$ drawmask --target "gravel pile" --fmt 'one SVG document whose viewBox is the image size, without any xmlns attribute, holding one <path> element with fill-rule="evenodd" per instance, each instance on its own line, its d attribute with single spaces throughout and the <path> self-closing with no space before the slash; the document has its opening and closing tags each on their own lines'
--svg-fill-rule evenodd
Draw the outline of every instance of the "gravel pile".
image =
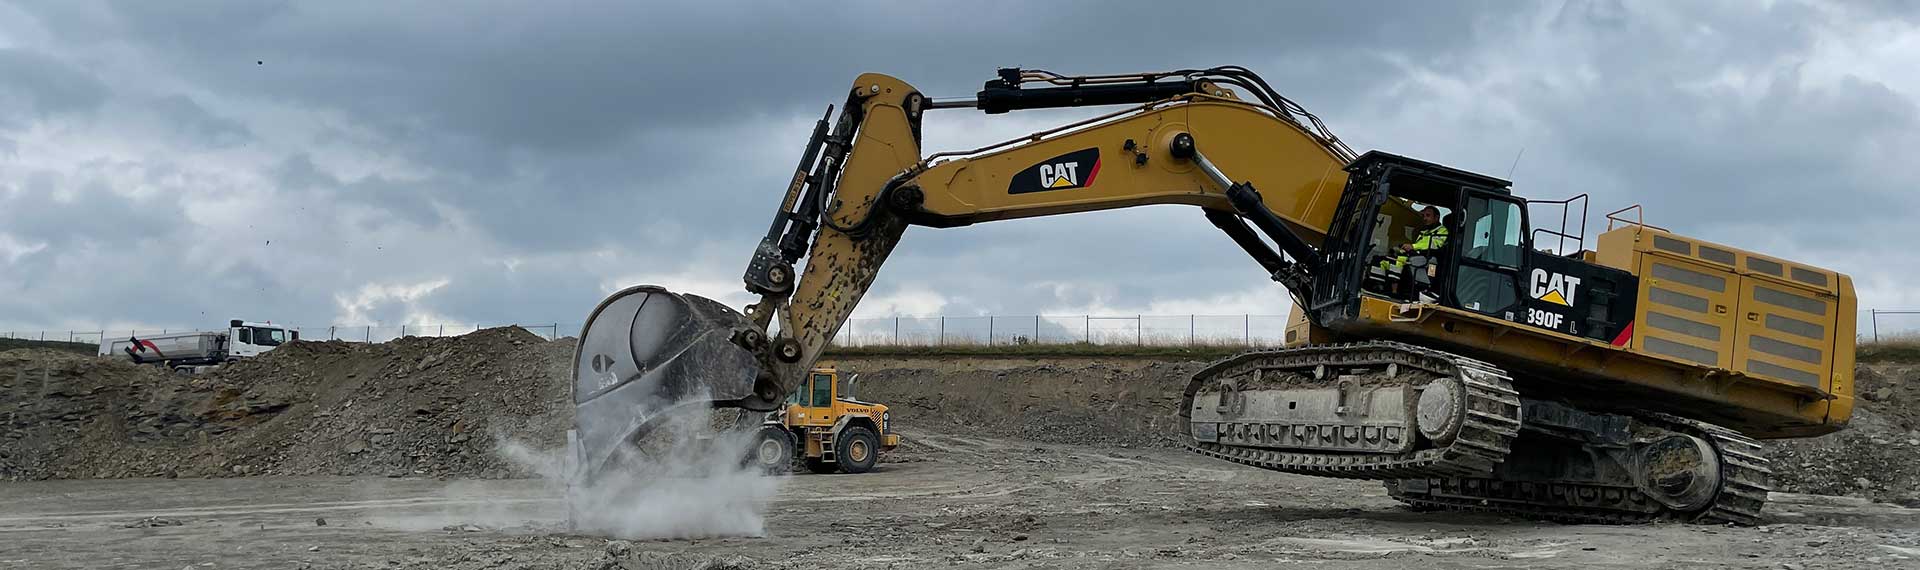
<svg viewBox="0 0 1920 570">
<path fill-rule="evenodd" d="M 41 349 L 0 351 L 0 479 L 242 476 L 247 475 L 370 475 L 487 478 L 532 476 L 530 471 L 503 458 L 498 446 L 508 439 L 536 449 L 558 449 L 572 420 L 567 384 L 573 340 L 548 341 L 512 326 L 449 338 L 409 338 L 373 345 L 337 341 L 292 343 L 262 356 L 198 376 L 183 376 L 114 359 Z M 853 395 L 891 406 L 893 419 L 906 433 L 981 435 L 1080 445 L 1176 446 L 1182 442 L 1176 410 L 1188 378 L 1206 363 L 1126 358 L 865 357 L 836 362 L 844 372 L 860 374 Z M 1859 367 L 1856 413 L 1849 430 L 1819 438 L 1768 442 L 1779 491 L 1855 496 L 1920 507 L 1920 364 L 1877 363 Z M 910 460 L 915 443 L 909 440 L 899 457 Z"/>
<path fill-rule="evenodd" d="M 265 355 L 198 376 L 182 376 L 109 358 L 87 357 L 42 350 L 0 352 L 0 479 L 85 478 L 323 474 L 462 477 L 512 477 L 532 474 L 500 457 L 495 446 L 506 437 L 536 448 L 560 447 L 572 416 L 566 383 L 573 342 L 547 340 L 510 326 L 449 338 L 413 337 L 372 345 L 336 341 L 291 343 Z"/>
<path fill-rule="evenodd" d="M 1185 445 L 1177 411 L 1192 374 L 1205 366 L 1206 362 L 1103 358 L 1050 358 L 1023 360 L 902 358 L 871 358 L 841 362 L 842 374 L 858 373 L 855 393 L 859 399 L 887 404 L 902 430 L 1005 437 L 1057 444 L 1165 447 Z"/>
<path fill-rule="evenodd" d="M 1856 408 L 1848 429 L 1823 437 L 1767 442 L 1768 452 L 1774 463 L 1776 491 L 1855 496 L 1920 508 L 1920 364 L 1865 364 L 1856 369 Z"/>
</svg>

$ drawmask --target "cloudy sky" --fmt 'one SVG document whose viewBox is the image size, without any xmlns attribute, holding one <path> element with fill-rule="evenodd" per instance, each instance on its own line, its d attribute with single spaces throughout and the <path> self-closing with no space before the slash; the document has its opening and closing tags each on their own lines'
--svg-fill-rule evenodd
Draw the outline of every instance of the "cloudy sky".
<svg viewBox="0 0 1920 570">
<path fill-rule="evenodd" d="M 1069 73 L 1105 73 L 1235 64 L 1254 68 L 1359 149 L 1380 149 L 1510 178 L 1531 198 L 1593 195 L 1593 216 L 1632 203 L 1646 204 L 1649 223 L 1854 274 L 1864 307 L 1920 308 L 1920 192 L 1920 73 L 1920 13 L 1899 3 L 1667 2 L 1410 3 L 1361 9 L 1341 3 L 1212 3 L 1169 10 L 1167 3 L 683 3 L 679 6 L 553 2 L 171 2 L 0 2 L 0 330 L 213 326 L 232 316 L 320 326 L 339 324 L 578 322 L 602 296 L 627 284 L 652 283 L 744 302 L 737 280 L 816 118 L 864 70 L 893 73 L 935 97 L 969 95 L 1000 66 L 1023 66 Z M 1285 313 L 1285 293 L 1191 208 L 1166 206 L 940 230 L 913 228 L 861 311 L 864 315 Z M 1035 131 L 1092 110 L 985 116 L 972 111 L 938 111 L 926 121 L 928 149 L 958 149 Z"/>
</svg>

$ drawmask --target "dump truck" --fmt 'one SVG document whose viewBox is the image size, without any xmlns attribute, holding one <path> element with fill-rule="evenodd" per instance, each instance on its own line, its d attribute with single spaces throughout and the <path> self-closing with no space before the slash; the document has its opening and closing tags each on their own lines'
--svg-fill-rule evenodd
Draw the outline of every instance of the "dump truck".
<svg viewBox="0 0 1920 570">
<path fill-rule="evenodd" d="M 770 474 L 786 472 L 797 460 L 813 473 L 864 473 L 873 469 L 881 454 L 896 448 L 901 437 L 894 432 L 887 406 L 855 399 L 851 396 L 859 375 L 847 378 L 843 389 L 838 371 L 833 368 L 814 368 L 807 379 L 788 398 L 785 405 L 769 413 L 756 435 L 748 460 Z"/>
<path fill-rule="evenodd" d="M 1568 522 L 1626 523 L 1658 519 L 1755 525 L 1768 495 L 1770 470 L 1759 440 L 1818 436 L 1843 429 L 1853 410 L 1855 288 L 1847 274 L 1675 232 L 1617 210 L 1595 241 L 1585 234 L 1585 201 L 1525 199 L 1508 180 L 1378 150 L 1356 154 L 1317 118 L 1246 67 L 1228 66 L 1152 73 L 1072 76 L 1037 70 L 1004 69 L 972 96 L 939 100 L 892 76 L 869 73 L 854 80 L 836 120 L 832 107 L 816 125 L 760 243 L 749 256 L 742 282 L 759 300 L 739 309 L 651 284 L 620 290 L 591 311 L 576 356 L 574 395 L 587 462 L 603 461 L 650 429 L 638 403 L 665 399 L 763 411 L 778 409 L 808 375 L 910 227 L 942 228 L 1151 205 L 1189 205 L 1227 239 L 1188 248 L 1236 248 L 1291 298 L 1297 315 L 1286 347 L 1232 355 L 1194 374 L 1177 411 L 1192 452 L 1255 468 L 1324 477 L 1381 480 L 1392 497 L 1420 509 L 1491 511 Z M 981 148 L 926 154 L 921 147 L 924 114 L 967 108 L 987 113 L 1099 105 L 1119 109 Z M 1557 227 L 1532 217 L 1535 207 L 1564 207 Z M 1140 272 L 1179 271 L 1178 267 L 1142 266 Z"/>
<path fill-rule="evenodd" d="M 233 319 L 225 330 L 168 333 L 142 336 L 134 333 L 123 339 L 103 339 L 100 345 L 100 355 L 126 357 L 139 364 L 153 364 L 184 373 L 202 372 L 232 360 L 257 356 L 299 338 L 299 331 L 269 322 L 251 322 Z"/>
</svg>

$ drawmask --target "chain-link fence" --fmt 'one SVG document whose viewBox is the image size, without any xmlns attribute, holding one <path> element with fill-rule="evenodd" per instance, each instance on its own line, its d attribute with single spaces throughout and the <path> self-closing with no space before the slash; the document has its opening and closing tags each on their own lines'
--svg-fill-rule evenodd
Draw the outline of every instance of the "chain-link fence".
<svg viewBox="0 0 1920 570">
<path fill-rule="evenodd" d="M 958 316 L 851 318 L 835 338 L 835 344 L 841 346 L 911 346 L 1061 344 L 1146 345 L 1165 346 L 1231 344 L 1278 344 L 1284 336 L 1286 315 L 1146 315 L 1104 316 L 1098 315 Z"/>
<path fill-rule="evenodd" d="M 1906 309 L 1889 310 L 1883 309 L 1868 309 L 1859 321 L 1860 336 L 1862 340 L 1877 342 L 1883 339 L 1920 337 L 1920 310 Z"/>
<path fill-rule="evenodd" d="M 1285 315 L 1112 315 L 908 316 L 849 319 L 833 341 L 836 346 L 983 346 L 1037 344 L 1075 344 L 1172 346 L 1193 345 L 1276 345 L 1284 340 Z M 465 335 L 483 328 L 514 325 L 547 339 L 578 335 L 580 323 L 552 322 L 546 323 L 288 326 L 307 340 L 339 340 L 355 342 L 384 342 L 407 336 L 432 337 Z M 1920 309 L 1867 309 L 1858 314 L 1857 338 L 1864 342 L 1920 336 Z M 104 338 L 144 337 L 204 329 L 95 329 L 90 330 L 28 331 L 0 332 L 0 338 L 74 342 L 98 344 Z"/>
<path fill-rule="evenodd" d="M 463 335 L 485 328 L 516 326 L 549 340 L 577 335 L 580 328 L 578 324 L 555 323 L 533 324 L 510 323 L 506 324 L 437 324 L 415 325 L 334 325 L 317 327 L 311 326 L 279 325 L 298 332 L 303 340 L 338 340 L 354 342 L 385 342 L 404 337 L 438 337 Z M 223 332 L 229 329 L 164 328 L 160 329 L 113 329 L 0 332 L 0 338 L 98 344 L 104 338 L 119 339 L 151 337 L 157 335 L 194 332 Z"/>
</svg>

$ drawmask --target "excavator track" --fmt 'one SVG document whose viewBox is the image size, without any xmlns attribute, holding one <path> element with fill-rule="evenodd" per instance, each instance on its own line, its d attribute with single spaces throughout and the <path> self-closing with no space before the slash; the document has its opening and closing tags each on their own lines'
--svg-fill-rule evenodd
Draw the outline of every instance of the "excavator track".
<svg viewBox="0 0 1920 570">
<path fill-rule="evenodd" d="M 1215 363 L 1195 374 L 1184 394 L 1181 416 L 1190 418 L 1195 396 L 1221 373 L 1253 363 L 1284 369 L 1309 370 L 1322 366 L 1337 369 L 1351 369 L 1395 364 L 1458 380 L 1464 389 L 1465 412 L 1461 429 L 1449 445 L 1400 453 L 1362 453 L 1306 452 L 1234 446 L 1198 440 L 1189 428 L 1189 448 L 1200 454 L 1274 471 L 1327 477 L 1361 479 L 1399 479 L 1415 477 L 1467 477 L 1488 475 L 1505 458 L 1520 427 L 1520 401 L 1510 378 L 1498 368 L 1483 362 L 1431 349 L 1390 341 L 1320 345 L 1297 348 L 1243 353 Z"/>
<path fill-rule="evenodd" d="M 1702 438 L 1710 444 L 1719 458 L 1721 482 L 1713 501 L 1701 510 L 1680 513 L 1665 508 L 1634 486 L 1548 481 L 1507 481 L 1482 477 L 1427 478 L 1423 481 L 1388 481 L 1385 486 L 1392 497 L 1416 508 L 1499 513 L 1571 523 L 1627 524 L 1666 519 L 1708 524 L 1758 525 L 1769 489 L 1770 468 L 1757 441 L 1726 428 L 1664 414 L 1650 414 L 1639 417 L 1644 422 Z"/>
</svg>

